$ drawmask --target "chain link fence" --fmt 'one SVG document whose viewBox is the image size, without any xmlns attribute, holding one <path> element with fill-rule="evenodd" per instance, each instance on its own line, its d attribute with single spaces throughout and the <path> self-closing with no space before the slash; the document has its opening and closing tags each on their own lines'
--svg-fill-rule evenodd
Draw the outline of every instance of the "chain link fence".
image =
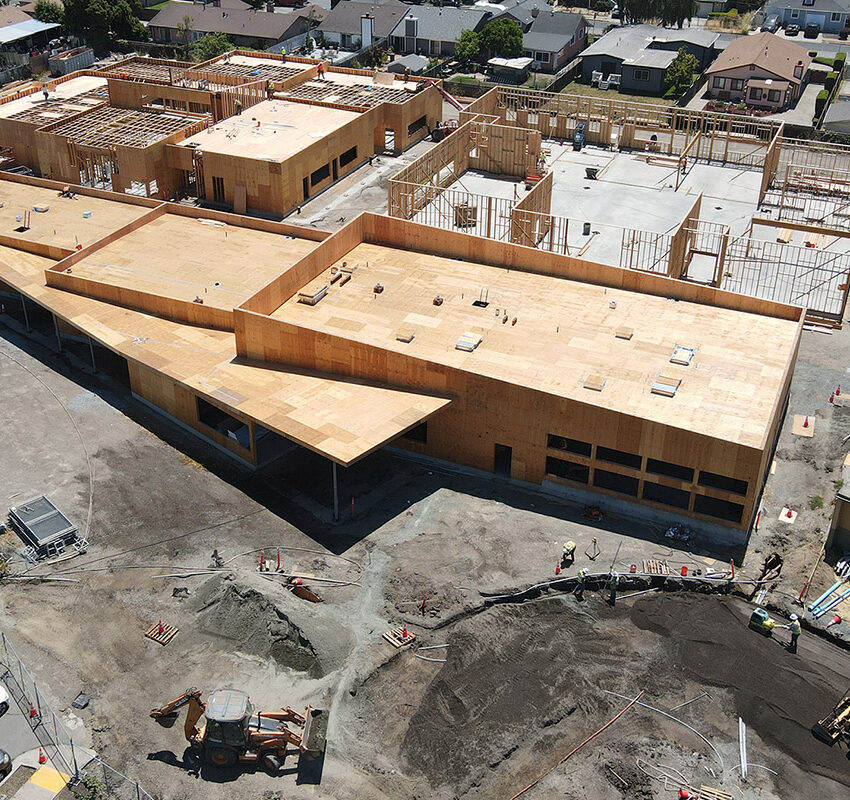
<svg viewBox="0 0 850 800">
<path fill-rule="evenodd" d="M 76 794 L 90 800 L 155 800 L 139 784 L 106 764 L 90 751 L 84 749 L 74 742 L 72 735 L 47 702 L 36 681 L 3 632 L 0 636 L 2 644 L 0 679 L 28 722 L 42 749 L 55 768 L 69 776 L 69 788 Z"/>
</svg>

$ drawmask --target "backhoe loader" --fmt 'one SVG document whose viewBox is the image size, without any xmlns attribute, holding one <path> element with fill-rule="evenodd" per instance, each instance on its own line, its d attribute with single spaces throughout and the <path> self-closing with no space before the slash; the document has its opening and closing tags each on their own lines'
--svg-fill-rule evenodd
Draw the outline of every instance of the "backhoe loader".
<svg viewBox="0 0 850 800">
<path fill-rule="evenodd" d="M 207 762 L 220 767 L 234 766 L 237 762 L 260 764 L 273 771 L 281 769 L 290 745 L 308 758 L 320 755 L 324 748 L 327 724 L 325 712 L 308 706 L 303 716 L 287 706 L 276 712 L 260 712 L 254 710 L 247 694 L 243 691 L 225 688 L 213 691 L 204 704 L 201 691 L 191 688 L 163 706 L 151 710 L 150 716 L 165 728 L 173 726 L 183 706 L 187 706 L 184 728 L 185 739 Z M 292 723 L 295 729 L 289 727 L 286 723 Z"/>
</svg>

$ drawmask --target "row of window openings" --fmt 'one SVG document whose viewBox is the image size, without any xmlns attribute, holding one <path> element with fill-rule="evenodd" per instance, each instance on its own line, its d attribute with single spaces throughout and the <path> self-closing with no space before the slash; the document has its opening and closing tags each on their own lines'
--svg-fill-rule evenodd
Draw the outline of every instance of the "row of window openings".
<svg viewBox="0 0 850 800">
<path fill-rule="evenodd" d="M 743 515 L 743 505 L 709 496 L 694 494 L 693 512 L 725 521 L 739 523 Z M 691 492 L 644 480 L 641 499 L 673 508 L 688 510 Z M 598 488 L 637 498 L 640 483 L 637 478 L 594 468 L 592 486 Z M 590 485 L 590 467 L 556 458 L 546 457 L 546 474 L 580 484 Z"/>
<path fill-rule="evenodd" d="M 830 18 L 830 22 L 841 22 L 843 14 L 839 12 L 832 12 Z M 800 9 L 792 9 L 790 15 L 792 19 L 798 19 L 800 14 Z M 809 7 L 814 6 L 814 0 L 803 0 L 803 5 Z M 847 24 L 850 25 L 850 15 L 847 15 Z"/>
<path fill-rule="evenodd" d="M 748 490 L 748 482 L 730 477 L 700 470 L 698 484 L 705 487 L 717 489 L 740 495 L 746 495 Z M 695 469 L 652 458 L 647 458 L 645 471 L 690 482 L 694 480 Z M 643 456 L 597 445 L 595 458 L 600 461 L 605 461 L 638 470 L 643 466 Z M 592 451 L 592 445 L 586 442 L 548 434 L 548 448 L 563 451 L 590 458 Z"/>
<path fill-rule="evenodd" d="M 761 100 L 764 96 L 770 102 L 778 102 L 782 99 L 780 90 L 765 90 L 759 87 L 753 87 L 749 89 L 748 96 L 753 100 Z M 731 91 L 743 91 L 744 87 L 744 79 L 729 79 L 716 76 L 713 80 L 713 88 L 724 90 L 728 79 Z"/>
</svg>

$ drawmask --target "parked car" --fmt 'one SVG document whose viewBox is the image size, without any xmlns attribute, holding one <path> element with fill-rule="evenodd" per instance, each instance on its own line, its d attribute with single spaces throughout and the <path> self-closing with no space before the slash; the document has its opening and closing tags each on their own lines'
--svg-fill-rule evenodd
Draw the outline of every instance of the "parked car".
<svg viewBox="0 0 850 800">
<path fill-rule="evenodd" d="M 789 37 L 797 36 L 800 32 L 800 25 L 791 23 L 793 24 L 789 24 L 785 30 L 785 35 Z"/>
<path fill-rule="evenodd" d="M 0 749 L 0 780 L 5 779 L 12 771 L 13 766 L 12 759 L 6 751 Z"/>
<path fill-rule="evenodd" d="M 821 27 L 819 23 L 812 22 L 806 25 L 804 31 L 804 38 L 814 39 L 818 37 L 821 31 Z"/>
<path fill-rule="evenodd" d="M 761 27 L 761 32 L 769 32 L 774 33 L 781 27 L 781 17 L 777 14 L 768 14 L 765 18 Z"/>
<path fill-rule="evenodd" d="M 7 691 L 4 687 L 0 686 L 0 716 L 4 715 L 8 712 L 10 705 L 10 698 Z"/>
</svg>

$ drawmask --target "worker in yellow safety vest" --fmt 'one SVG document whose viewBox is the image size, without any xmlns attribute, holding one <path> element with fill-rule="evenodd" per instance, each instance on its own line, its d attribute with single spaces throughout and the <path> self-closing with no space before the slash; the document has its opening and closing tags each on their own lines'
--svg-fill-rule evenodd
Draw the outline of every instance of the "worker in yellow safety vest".
<svg viewBox="0 0 850 800">
<path fill-rule="evenodd" d="M 802 631 L 798 615 L 791 613 L 789 625 L 782 626 L 790 631 L 791 637 L 788 647 L 788 651 L 792 653 L 797 653 L 797 641 Z"/>
<path fill-rule="evenodd" d="M 570 566 L 574 562 L 575 556 L 576 543 L 572 541 L 564 542 L 561 560 L 561 568 Z"/>
<path fill-rule="evenodd" d="M 588 575 L 588 571 L 585 567 L 578 572 L 576 585 L 574 591 L 574 595 L 579 602 L 583 601 L 584 597 L 584 593 L 587 575 Z"/>
</svg>

